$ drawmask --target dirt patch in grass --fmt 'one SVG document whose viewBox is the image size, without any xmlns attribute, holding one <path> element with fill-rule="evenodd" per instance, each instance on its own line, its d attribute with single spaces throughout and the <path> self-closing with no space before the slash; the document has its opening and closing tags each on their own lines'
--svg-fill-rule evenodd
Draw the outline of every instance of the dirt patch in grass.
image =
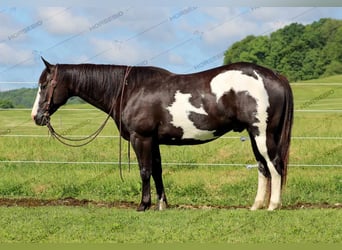
<svg viewBox="0 0 342 250">
<path fill-rule="evenodd" d="M 138 206 L 138 204 L 134 202 L 124 201 L 116 201 L 112 202 L 102 201 L 95 201 L 84 199 L 80 200 L 75 198 L 69 197 L 68 198 L 58 199 L 47 199 L 25 198 L 0 198 L 0 206 L 11 207 L 31 207 L 54 206 L 63 206 L 84 207 L 91 206 L 112 208 L 127 209 L 136 209 Z M 342 203 L 328 204 L 330 203 L 303 203 L 300 202 L 298 203 L 284 206 L 280 209 L 285 210 L 312 209 L 342 209 Z M 238 206 L 234 205 L 230 206 L 208 205 L 202 205 L 180 204 L 176 204 L 172 205 L 169 205 L 170 208 L 175 209 L 249 209 L 249 206 Z M 152 205 L 152 209 L 156 208 Z"/>
</svg>

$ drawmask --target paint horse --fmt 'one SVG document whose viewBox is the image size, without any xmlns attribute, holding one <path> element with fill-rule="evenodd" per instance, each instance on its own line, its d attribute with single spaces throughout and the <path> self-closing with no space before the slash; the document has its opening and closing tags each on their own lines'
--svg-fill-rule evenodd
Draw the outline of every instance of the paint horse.
<svg viewBox="0 0 342 250">
<path fill-rule="evenodd" d="M 246 129 L 249 134 L 253 151 L 258 165 L 258 185 L 256 197 L 251 211 L 267 206 L 269 211 L 281 207 L 281 191 L 286 181 L 291 131 L 293 119 L 293 96 L 289 83 L 285 77 L 269 69 L 250 63 L 236 63 L 197 73 L 180 75 L 155 67 L 136 67 L 112 65 L 78 64 L 80 65 L 60 64 L 53 65 L 42 58 L 46 67 L 40 76 L 38 93 L 32 111 L 32 117 L 37 125 L 48 125 L 52 114 L 72 96 L 77 96 L 110 115 L 120 129 L 121 136 L 130 142 L 137 156 L 142 184 L 142 198 L 137 210 L 143 211 L 151 207 L 150 179 L 152 174 L 155 184 L 158 202 L 157 207 L 161 210 L 168 206 L 162 178 L 162 165 L 159 145 L 191 145 L 209 142 L 232 130 L 240 132 Z"/>
</svg>

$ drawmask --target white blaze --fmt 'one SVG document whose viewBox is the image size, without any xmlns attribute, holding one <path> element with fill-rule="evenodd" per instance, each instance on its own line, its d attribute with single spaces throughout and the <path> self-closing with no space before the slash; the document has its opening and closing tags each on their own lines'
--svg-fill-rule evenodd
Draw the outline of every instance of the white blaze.
<svg viewBox="0 0 342 250">
<path fill-rule="evenodd" d="M 191 112 L 204 115 L 208 115 L 206 111 L 202 107 L 198 108 L 194 107 L 190 102 L 191 94 L 185 94 L 177 91 L 175 95 L 175 102 L 170 106 L 166 108 L 170 113 L 172 117 L 172 121 L 171 122 L 175 127 L 179 127 L 183 130 L 183 134 L 182 139 L 191 139 L 204 140 L 202 141 L 208 140 L 216 138 L 213 133 L 216 131 L 202 130 L 195 127 L 194 123 L 188 118 Z"/>
<path fill-rule="evenodd" d="M 35 119 L 33 118 L 37 115 L 39 102 L 40 98 L 40 88 L 39 86 L 37 93 L 35 101 L 32 109 L 31 114 L 32 119 Z"/>
</svg>

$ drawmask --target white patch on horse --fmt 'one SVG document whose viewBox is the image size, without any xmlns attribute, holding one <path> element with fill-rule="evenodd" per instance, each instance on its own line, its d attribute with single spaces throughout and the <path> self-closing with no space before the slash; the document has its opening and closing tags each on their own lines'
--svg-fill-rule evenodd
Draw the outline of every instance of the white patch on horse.
<svg viewBox="0 0 342 250">
<path fill-rule="evenodd" d="M 40 98 L 40 94 L 41 90 L 39 86 L 37 93 L 35 101 L 32 109 L 31 114 L 32 119 L 35 119 L 33 118 L 37 115 L 39 103 Z"/>
<path fill-rule="evenodd" d="M 254 70 L 254 73 L 257 77 L 257 79 L 251 76 L 246 75 L 241 71 L 235 70 L 231 70 L 220 74 L 213 78 L 210 84 L 212 93 L 216 94 L 217 101 L 227 92 L 231 90 L 237 93 L 240 92 L 246 92 L 257 102 L 255 117 L 260 121 L 253 124 L 253 125 L 258 127 L 260 131 L 261 130 L 266 131 L 268 114 L 267 113 L 267 109 L 269 106 L 269 99 L 268 94 L 264 86 L 262 78 Z"/>
<path fill-rule="evenodd" d="M 190 102 L 191 94 L 187 94 L 177 91 L 175 95 L 175 102 L 170 105 L 170 106 L 166 108 L 170 113 L 172 117 L 172 121 L 171 122 L 175 127 L 179 127 L 183 130 L 183 134 L 182 139 L 194 139 L 204 141 L 210 140 L 216 138 L 214 135 L 215 130 L 211 131 L 198 129 L 190 119 L 189 116 L 191 112 L 204 115 L 208 115 L 206 111 L 202 107 L 198 108 L 193 106 Z"/>
</svg>

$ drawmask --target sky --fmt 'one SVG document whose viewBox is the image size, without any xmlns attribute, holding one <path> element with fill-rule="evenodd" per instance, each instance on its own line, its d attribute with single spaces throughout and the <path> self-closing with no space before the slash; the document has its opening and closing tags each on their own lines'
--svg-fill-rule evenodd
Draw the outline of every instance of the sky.
<svg viewBox="0 0 342 250">
<path fill-rule="evenodd" d="M 188 1 L 176 5 L 164 4 L 138 4 L 128 1 L 98 1 L 102 4 L 85 4 L 71 1 L 44 2 L 44 4 L 19 4 L 15 1 L 0 5 L 0 91 L 24 87 L 30 88 L 37 87 L 37 82 L 44 66 L 40 59 L 41 55 L 51 63 L 85 63 L 135 65 L 150 65 L 164 68 L 176 73 L 190 73 L 204 70 L 222 65 L 224 51 L 228 49 L 233 43 L 242 39 L 248 35 L 266 35 L 293 22 L 308 24 L 323 18 L 342 19 L 342 7 L 326 7 L 305 5 L 305 7 L 280 7 L 274 6 L 268 7 L 245 5 L 241 7 L 213 1 L 212 4 L 195 4 L 199 1 Z"/>
</svg>

